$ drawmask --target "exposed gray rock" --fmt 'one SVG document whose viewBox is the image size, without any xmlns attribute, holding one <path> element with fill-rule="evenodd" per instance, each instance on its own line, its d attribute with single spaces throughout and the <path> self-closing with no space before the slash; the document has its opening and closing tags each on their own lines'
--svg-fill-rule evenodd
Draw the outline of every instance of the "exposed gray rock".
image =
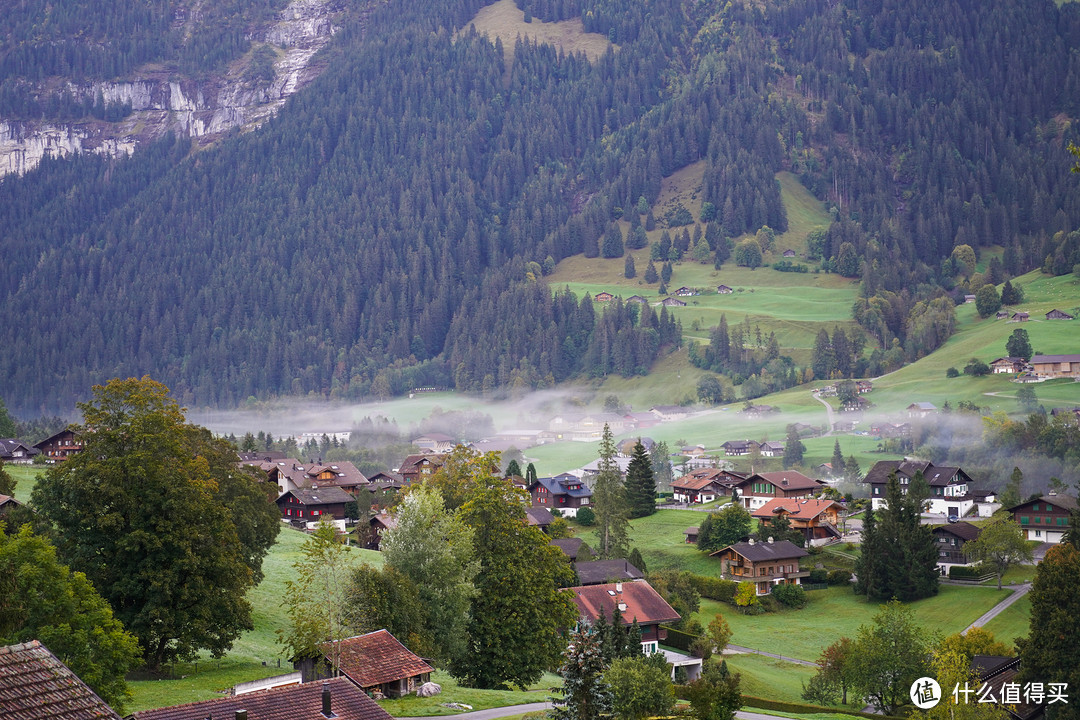
<svg viewBox="0 0 1080 720">
<path fill-rule="evenodd" d="M 432 697 L 441 693 L 441 685 L 433 682 L 426 682 L 419 687 L 416 691 L 416 696 L 421 697 Z"/>
</svg>

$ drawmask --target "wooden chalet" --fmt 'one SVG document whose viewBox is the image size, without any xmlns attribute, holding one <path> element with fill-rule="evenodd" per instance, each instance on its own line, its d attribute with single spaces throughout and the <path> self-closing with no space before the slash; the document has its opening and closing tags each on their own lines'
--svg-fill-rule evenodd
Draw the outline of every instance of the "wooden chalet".
<svg viewBox="0 0 1080 720">
<path fill-rule="evenodd" d="M 1054 309 L 1045 314 L 1046 320 L 1071 320 L 1075 319 L 1074 316 L 1058 309 Z"/>
<path fill-rule="evenodd" d="M 660 305 L 668 307 L 685 307 L 687 303 L 675 297 L 665 297 L 660 303 Z"/>
<path fill-rule="evenodd" d="M 717 294 L 731 294 L 735 291 L 731 287 L 723 284 L 717 286 Z"/>
<path fill-rule="evenodd" d="M 752 517 L 769 526 L 777 517 L 786 516 L 792 529 L 802 533 L 807 544 L 820 545 L 839 539 L 843 535 L 838 528 L 840 515 L 844 509 L 841 504 L 833 500 L 809 498 L 797 499 L 778 498 L 769 501 L 752 513 Z"/>
<path fill-rule="evenodd" d="M 794 470 L 781 471 L 752 474 L 736 486 L 745 508 L 752 511 L 759 509 L 774 498 L 793 499 L 808 498 L 820 491 L 826 485 L 820 481 L 806 476 Z"/>
<path fill-rule="evenodd" d="M 1025 369 L 1026 362 L 1025 358 L 1008 356 L 1010 357 L 1000 357 L 994 360 L 990 364 L 991 370 L 993 374 L 1012 374 L 1021 372 Z"/>
<path fill-rule="evenodd" d="M 607 292 L 600 292 L 594 297 L 594 301 L 599 302 L 609 302 L 613 300 L 615 296 L 611 293 Z"/>
<path fill-rule="evenodd" d="M 1071 513 L 1077 509 L 1077 499 L 1066 495 L 1045 495 L 1007 509 L 1024 532 L 1025 539 L 1054 544 L 1062 542 L 1066 533 L 1070 530 Z"/>
<path fill-rule="evenodd" d="M 306 682 L 320 680 L 333 674 L 334 669 L 368 694 L 395 698 L 414 693 L 419 686 L 429 681 L 433 668 L 421 658 L 410 651 L 389 632 L 384 629 L 321 645 L 323 656 L 318 663 L 310 659 L 296 663 Z"/>
<path fill-rule="evenodd" d="M 762 457 L 779 457 L 783 456 L 785 450 L 786 444 L 784 441 L 765 441 L 760 444 L 759 449 Z"/>
<path fill-rule="evenodd" d="M 554 515 L 546 507 L 531 507 L 526 509 L 526 520 L 528 525 L 537 527 L 547 534 L 548 529 L 555 519 Z"/>
<path fill-rule="evenodd" d="M 996 313 L 995 318 L 999 320 L 1004 319 L 1008 319 L 1010 313 L 1006 310 L 1000 310 Z"/>
<path fill-rule="evenodd" d="M 967 543 L 977 539 L 981 531 L 980 527 L 964 521 L 934 526 L 932 532 L 939 553 L 938 564 L 944 575 L 949 565 L 966 565 L 971 562 L 963 548 Z"/>
<path fill-rule="evenodd" d="M 330 515 L 334 520 L 345 521 L 345 505 L 355 499 L 342 489 L 333 486 L 316 489 L 308 489 L 300 488 L 287 491 L 277 498 L 276 502 L 284 520 L 302 522 L 317 522 L 325 515 Z"/>
<path fill-rule="evenodd" d="M 587 487 L 581 479 L 574 476 L 565 475 L 553 478 L 539 478 L 531 484 L 527 489 L 532 498 L 533 506 L 550 510 L 559 509 L 564 517 L 575 517 L 579 508 L 591 505 L 592 490 Z"/>
<path fill-rule="evenodd" d="M 1069 354 L 1067 355 L 1034 355 L 1029 362 L 1035 375 L 1041 379 L 1049 379 L 1069 377 L 1080 378 L 1080 354 Z"/>
<path fill-rule="evenodd" d="M 700 294 L 697 289 L 685 286 L 682 286 L 676 290 L 674 294 L 679 297 L 696 296 Z"/>
<path fill-rule="evenodd" d="M 683 533 L 685 538 L 685 544 L 692 544 L 696 545 L 698 539 L 700 527 L 698 526 L 692 526 L 685 529 Z"/>
<path fill-rule="evenodd" d="M 368 519 L 369 531 L 367 537 L 366 548 L 373 550 L 381 550 L 382 535 L 387 531 L 397 527 L 397 518 L 383 510 Z"/>
<path fill-rule="evenodd" d="M 1022 311 L 1018 311 L 1011 316 L 1011 320 L 1018 322 L 1025 322 L 1029 320 L 1030 316 L 1028 312 Z"/>
<path fill-rule="evenodd" d="M 626 299 L 626 302 L 629 303 L 647 304 L 648 303 L 647 299 L 639 295 L 633 295 Z"/>
<path fill-rule="evenodd" d="M 400 466 L 397 472 L 401 475 L 405 484 L 409 485 L 422 481 L 438 471 L 442 466 L 445 460 L 445 455 L 433 453 L 415 454 L 407 456 Z"/>
<path fill-rule="evenodd" d="M 47 461 L 53 463 L 62 461 L 83 450 L 83 442 L 79 434 L 70 429 L 65 429 L 35 444 L 34 448 L 44 455 Z"/>
<path fill-rule="evenodd" d="M 277 485 L 279 494 L 295 489 L 315 489 L 332 486 L 337 487 L 347 492 L 354 498 L 358 495 L 360 490 L 369 485 L 369 480 L 349 461 L 323 462 L 321 459 L 304 463 L 294 458 L 273 459 L 268 457 L 257 457 L 253 459 L 241 459 L 239 465 L 255 468 L 265 476 L 266 481 Z"/>
<path fill-rule="evenodd" d="M 747 455 L 754 451 L 759 449 L 759 444 L 753 440 L 735 440 L 731 441 L 725 441 L 721 446 L 727 456 L 742 456 Z"/>
<path fill-rule="evenodd" d="M 752 539 L 745 542 L 736 543 L 712 553 L 711 557 L 717 557 L 721 563 L 721 574 L 726 579 L 742 582 L 754 582 L 757 595 L 770 595 L 773 586 L 781 584 L 801 584 L 803 578 L 809 576 L 809 571 L 803 571 L 800 566 L 800 559 L 809 555 L 807 551 L 786 540 L 780 541 L 756 542 Z"/>
<path fill-rule="evenodd" d="M 575 587 L 571 588 L 581 616 L 594 623 L 602 616 L 608 623 L 612 622 L 618 607 L 622 625 L 632 625 L 636 620 L 641 630 L 642 651 L 647 654 L 658 652 L 660 642 L 667 638 L 667 630 L 660 625 L 677 621 L 682 618 L 644 579 L 630 582 L 621 582 Z"/>
<path fill-rule="evenodd" d="M 782 258 L 792 258 L 796 257 L 796 252 L 792 249 L 785 249 L 782 254 Z"/>
<path fill-rule="evenodd" d="M 120 720 L 120 716 L 114 711 L 87 685 L 46 647 L 35 639 L 25 643 L 0 647 L 0 718 L 7 720 Z"/>
<path fill-rule="evenodd" d="M 675 502 L 694 504 L 710 502 L 720 497 L 730 497 L 733 489 L 738 483 L 745 479 L 745 475 L 715 468 L 702 468 L 690 472 L 671 483 Z"/>
<path fill-rule="evenodd" d="M 906 408 L 909 418 L 924 418 L 937 412 L 937 408 L 933 403 L 922 401 L 918 402 L 912 403 Z"/>
<path fill-rule="evenodd" d="M 0 439 L 0 461 L 12 464 L 28 464 L 32 462 L 34 457 L 42 453 L 41 451 L 14 438 Z"/>
<path fill-rule="evenodd" d="M 286 685 L 258 691 L 152 710 L 142 710 L 129 715 L 127 720 L 206 720 L 210 719 L 231 720 L 242 718 L 249 720 L 391 720 L 394 719 L 361 689 L 346 677 L 337 677 L 318 682 Z"/>
<path fill-rule="evenodd" d="M 868 380 L 855 380 L 855 389 L 858 394 L 865 394 L 871 392 L 873 389 L 873 385 L 872 381 Z"/>
</svg>

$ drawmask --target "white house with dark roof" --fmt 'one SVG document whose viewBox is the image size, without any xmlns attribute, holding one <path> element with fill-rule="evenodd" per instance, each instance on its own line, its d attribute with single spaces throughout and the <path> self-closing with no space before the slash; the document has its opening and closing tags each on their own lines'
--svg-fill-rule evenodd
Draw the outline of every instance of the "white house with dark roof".
<svg viewBox="0 0 1080 720">
<path fill-rule="evenodd" d="M 972 479 L 960 467 L 946 466 L 936 466 L 930 462 L 913 459 L 906 459 L 901 461 L 878 461 L 868 472 L 863 481 L 869 485 L 873 509 L 878 510 L 887 505 L 886 493 L 889 476 L 895 472 L 902 493 L 906 494 L 908 488 L 920 472 L 928 485 L 931 493 L 925 504 L 925 512 L 949 516 L 965 517 L 980 500 L 971 490 Z"/>
</svg>

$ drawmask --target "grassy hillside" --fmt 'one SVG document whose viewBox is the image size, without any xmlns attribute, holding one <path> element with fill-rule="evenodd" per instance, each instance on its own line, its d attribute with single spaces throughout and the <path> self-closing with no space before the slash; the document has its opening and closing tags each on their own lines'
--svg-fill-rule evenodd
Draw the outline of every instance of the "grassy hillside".
<svg viewBox="0 0 1080 720">
<path fill-rule="evenodd" d="M 523 13 L 512 0 L 500 0 L 481 9 L 471 22 L 478 33 L 488 35 L 493 42 L 496 38 L 501 40 L 508 70 L 512 64 L 517 37 L 529 39 L 540 44 L 551 44 L 565 53 L 584 53 L 589 59 L 595 61 L 612 45 L 605 35 L 585 32 L 580 17 L 557 22 L 545 22 L 533 17 L 530 22 L 525 22 Z"/>
</svg>

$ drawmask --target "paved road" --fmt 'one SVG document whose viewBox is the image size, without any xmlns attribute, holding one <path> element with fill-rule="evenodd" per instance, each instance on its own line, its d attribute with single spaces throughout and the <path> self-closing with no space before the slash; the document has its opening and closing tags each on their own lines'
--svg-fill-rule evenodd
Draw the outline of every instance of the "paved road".
<svg viewBox="0 0 1080 720">
<path fill-rule="evenodd" d="M 972 628 L 984 626 L 988 622 L 1014 603 L 1029 592 L 1031 588 L 1031 583 L 1025 583 L 1014 590 L 1010 596 L 1000 602 L 986 613 L 977 619 L 963 631 L 966 632 Z"/>
<path fill-rule="evenodd" d="M 815 391 L 812 392 L 812 396 L 825 407 L 827 415 L 827 431 L 822 435 L 825 437 L 833 435 L 834 420 L 833 419 L 834 412 L 830 404 L 825 400 L 821 398 L 819 392 Z"/>
</svg>

